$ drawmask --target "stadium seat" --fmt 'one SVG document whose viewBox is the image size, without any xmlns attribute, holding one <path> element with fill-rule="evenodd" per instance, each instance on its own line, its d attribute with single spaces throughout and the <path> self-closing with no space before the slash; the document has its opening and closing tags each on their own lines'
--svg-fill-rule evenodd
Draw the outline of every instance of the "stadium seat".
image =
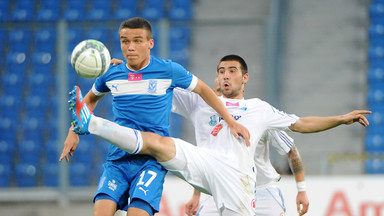
<svg viewBox="0 0 384 216">
<path fill-rule="evenodd" d="M 371 24 L 383 24 L 384 22 L 384 4 L 380 3 L 374 3 L 369 6 L 369 12 Z"/>
<path fill-rule="evenodd" d="M 61 6 L 62 4 L 61 0 L 54 0 L 56 1 L 48 0 L 42 0 L 41 3 L 40 9 L 37 12 L 37 20 L 40 21 L 56 21 L 59 19 Z"/>
<path fill-rule="evenodd" d="M 5 75 L 4 76 L 2 81 L 3 93 L 7 95 L 13 96 L 17 98 L 21 98 L 24 92 L 24 88 L 23 88 L 25 81 L 22 77 L 22 75 L 17 75 L 18 71 L 16 71 L 12 74 L 8 73 Z"/>
<path fill-rule="evenodd" d="M 384 48 L 381 46 L 370 46 L 368 50 L 368 57 L 371 67 L 384 67 L 384 60 L 383 62 L 384 56 Z"/>
<path fill-rule="evenodd" d="M 12 142 L 12 141 L 1 138 L 0 141 L 0 164 L 12 164 L 13 158 L 15 151 L 15 143 Z"/>
<path fill-rule="evenodd" d="M 68 36 L 68 51 L 70 55 L 72 51 L 74 49 L 77 44 L 86 39 L 83 34 L 83 29 L 79 27 L 69 27 L 67 32 Z"/>
<path fill-rule="evenodd" d="M 62 144 L 57 141 L 59 140 L 55 139 L 50 139 L 50 140 L 46 142 L 44 146 L 45 152 L 44 151 L 45 157 L 45 162 L 52 163 L 57 163 L 59 155 L 58 152 L 58 148 L 62 146 Z"/>
<path fill-rule="evenodd" d="M 85 16 L 86 2 L 85 0 L 67 0 L 66 3 L 66 7 L 64 11 L 64 17 L 66 20 L 73 21 L 80 21 L 84 20 Z"/>
<path fill-rule="evenodd" d="M 370 45 L 373 46 L 384 46 L 384 26 L 379 24 L 375 24 L 377 25 L 370 25 L 368 31 L 370 41 Z"/>
<path fill-rule="evenodd" d="M 43 124 L 44 124 L 40 119 L 44 118 L 38 116 L 43 115 L 43 114 L 31 112 L 27 112 L 25 117 L 23 119 L 21 124 L 23 133 L 23 138 L 26 139 L 33 140 L 37 142 L 42 142 L 43 136 L 44 131 L 42 130 L 44 129 Z"/>
<path fill-rule="evenodd" d="M 37 186 L 37 175 L 38 169 L 35 165 L 31 164 L 18 164 L 16 167 L 16 185 L 20 187 L 33 187 Z"/>
<path fill-rule="evenodd" d="M 56 162 L 49 163 L 45 163 L 42 168 L 43 172 L 42 181 L 44 186 L 51 187 L 57 187 L 58 185 L 59 173 L 60 167 L 58 163 L 57 164 L 57 159 L 56 157 Z"/>
<path fill-rule="evenodd" d="M 34 20 L 35 16 L 35 9 L 36 1 L 34 0 L 16 0 L 14 3 L 14 9 L 12 12 L 12 20 L 15 21 L 29 21 Z"/>
<path fill-rule="evenodd" d="M 11 119 L 17 119 L 19 115 L 21 107 L 21 103 L 20 98 L 15 96 L 16 95 L 4 95 L 0 96 L 0 112 L 2 115 L 2 117 L 7 117 Z"/>
<path fill-rule="evenodd" d="M 44 52 L 53 53 L 55 52 L 56 40 L 56 30 L 53 28 L 41 28 L 37 30 L 36 31 L 34 36 L 35 40 L 35 46 L 36 52 Z"/>
<path fill-rule="evenodd" d="M 2 56 L 4 52 L 4 48 L 8 42 L 8 40 L 7 33 L 5 29 L 0 29 L 0 53 Z"/>
<path fill-rule="evenodd" d="M 74 157 L 73 158 L 73 162 L 87 164 L 85 165 L 90 166 L 92 163 L 94 156 L 94 152 L 95 138 L 94 138 L 90 136 L 86 137 L 82 137 L 76 149 L 76 153 Z"/>
<path fill-rule="evenodd" d="M 189 27 L 183 26 L 172 26 L 170 29 L 169 38 L 170 40 L 170 44 L 176 41 L 177 42 L 181 41 L 187 43 L 191 42 L 190 41 L 191 35 L 191 31 Z"/>
<path fill-rule="evenodd" d="M 171 6 L 169 10 L 169 19 L 173 21 L 187 21 L 192 19 L 193 15 L 192 0 L 171 0 Z"/>
<path fill-rule="evenodd" d="M 163 18 L 164 17 L 165 5 L 165 0 L 144 0 L 144 7 L 142 11 L 142 16 L 147 19 L 153 21 L 157 21 Z"/>
<path fill-rule="evenodd" d="M 90 186 L 91 182 L 91 167 L 84 164 L 85 163 L 80 163 L 72 162 L 70 165 L 70 185 L 75 186 Z"/>
<path fill-rule="evenodd" d="M 86 34 L 86 38 L 90 39 L 94 39 L 100 41 L 106 45 L 106 47 L 110 39 L 109 29 L 104 27 L 95 27 L 97 28 L 92 28 L 87 31 Z"/>
<path fill-rule="evenodd" d="M 11 184 L 12 173 L 12 169 L 10 164 L 6 164 L 0 163 L 0 188 L 9 187 Z"/>
<path fill-rule="evenodd" d="M 104 1 L 106 0 L 94 0 L 91 5 L 90 10 L 89 10 L 87 15 L 87 19 L 93 21 L 105 21 L 110 19 L 111 9 L 112 4 L 109 4 Z"/>
<path fill-rule="evenodd" d="M 24 163 L 31 164 L 38 166 L 39 163 L 42 155 L 42 145 L 41 141 L 34 140 L 30 139 L 32 140 L 24 140 L 20 143 L 18 151 L 19 155 L 19 159 L 20 163 Z"/>
<path fill-rule="evenodd" d="M 377 104 L 384 104 L 384 89 L 378 89 L 374 88 L 376 89 L 370 89 L 368 92 L 368 96 L 367 94 L 368 100 L 368 104 L 369 106 Z"/>
<path fill-rule="evenodd" d="M 117 20 L 121 21 L 125 20 L 129 18 L 138 16 L 138 0 L 117 0 L 116 5 L 118 5 L 118 6 L 114 13 L 114 18 Z"/>
<path fill-rule="evenodd" d="M 10 8 L 10 4 L 11 0 L 4 0 L 0 1 L 0 22 L 10 21 L 9 20 L 10 16 L 9 14 Z"/>
<path fill-rule="evenodd" d="M 384 85 L 384 68 L 378 67 L 371 67 L 368 72 L 368 82 L 370 86 L 380 87 Z"/>
<path fill-rule="evenodd" d="M 379 154 L 384 153 L 384 136 L 381 134 L 374 134 L 376 135 L 372 135 L 366 136 L 366 152 L 371 153 L 369 154 L 381 153 Z"/>
<path fill-rule="evenodd" d="M 17 28 L 10 31 L 9 30 L 8 37 L 10 49 L 10 52 L 24 52 L 24 53 L 29 51 L 29 47 L 31 43 L 31 30 L 27 28 Z"/>
<path fill-rule="evenodd" d="M 370 159 L 372 160 L 367 160 L 365 163 L 365 172 L 368 174 L 383 174 L 384 172 L 384 161 L 382 160 L 374 159 Z"/>
</svg>

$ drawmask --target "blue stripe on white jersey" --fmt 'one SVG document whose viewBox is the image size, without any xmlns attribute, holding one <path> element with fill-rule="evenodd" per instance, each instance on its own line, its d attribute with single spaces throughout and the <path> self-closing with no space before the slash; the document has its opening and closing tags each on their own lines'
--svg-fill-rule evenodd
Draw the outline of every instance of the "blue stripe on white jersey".
<svg viewBox="0 0 384 216">
<path fill-rule="evenodd" d="M 282 141 L 291 149 L 293 144 L 292 140 L 288 137 L 287 138 L 286 134 L 282 133 L 281 131 L 277 131 L 277 133 Z"/>
<path fill-rule="evenodd" d="M 101 95 L 111 92 L 113 97 L 112 107 L 114 115 L 114 121 L 120 125 L 143 131 L 148 131 L 157 133 L 164 136 L 169 136 L 169 122 L 174 88 L 178 87 L 190 90 L 194 89 L 197 83 L 197 78 L 180 65 L 171 61 L 166 61 L 157 57 L 151 56 L 151 61 L 146 67 L 138 71 L 133 71 L 127 68 L 126 63 L 115 66 L 111 66 L 107 72 L 96 80 L 92 90 L 97 95 Z M 110 144 L 108 160 L 116 160 L 128 154 Z"/>
</svg>

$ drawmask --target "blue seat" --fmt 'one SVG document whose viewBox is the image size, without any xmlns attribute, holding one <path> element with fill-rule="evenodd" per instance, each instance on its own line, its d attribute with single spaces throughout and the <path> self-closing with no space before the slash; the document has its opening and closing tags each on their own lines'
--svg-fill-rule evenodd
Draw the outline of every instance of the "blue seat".
<svg viewBox="0 0 384 216">
<path fill-rule="evenodd" d="M 90 39 L 94 39 L 100 41 L 106 45 L 110 39 L 110 33 L 108 28 L 100 27 L 96 27 L 98 28 L 93 28 L 88 30 L 86 33 L 86 38 Z"/>
<path fill-rule="evenodd" d="M 72 162 L 69 169 L 70 171 L 70 185 L 75 186 L 90 186 L 91 184 L 91 175 L 90 169 L 91 171 L 91 166 L 87 164 L 77 162 Z"/>
<path fill-rule="evenodd" d="M 157 21 L 163 18 L 164 17 L 165 7 L 165 0 L 144 0 L 144 7 L 142 11 L 142 16 L 147 19 L 153 21 Z"/>
<path fill-rule="evenodd" d="M 45 152 L 44 151 L 45 157 L 46 162 L 51 163 L 57 163 L 59 157 L 59 153 L 58 148 L 61 147 L 62 143 L 58 142 L 58 140 L 56 139 L 51 139 L 47 141 L 44 146 Z"/>
<path fill-rule="evenodd" d="M 11 0 L 4 0 L 0 1 L 0 22 L 2 22 L 9 21 L 10 19 L 9 10 L 10 12 L 10 4 Z"/>
<path fill-rule="evenodd" d="M 42 0 L 41 3 L 40 9 L 37 12 L 37 20 L 42 21 L 56 21 L 59 19 L 61 6 L 62 4 L 61 0 L 57 0 L 53 1 L 49 0 Z"/>
<path fill-rule="evenodd" d="M 129 18 L 138 16 L 138 0 L 117 0 L 116 5 L 118 5 L 118 6 L 114 13 L 114 18 L 117 20 L 125 20 Z"/>
<path fill-rule="evenodd" d="M 93 21 L 105 21 L 110 19 L 111 9 L 112 4 L 109 4 L 104 1 L 106 0 L 94 0 L 91 5 L 91 7 L 87 15 L 87 19 Z"/>
<path fill-rule="evenodd" d="M 73 21 L 81 21 L 85 19 L 86 10 L 86 1 L 84 0 L 68 0 L 66 1 L 67 5 L 66 9 L 64 11 L 64 17 L 66 20 Z"/>
<path fill-rule="evenodd" d="M 73 158 L 73 162 L 88 164 L 92 164 L 92 161 L 94 157 L 94 152 L 95 140 L 94 138 L 82 137 L 81 137 L 80 141 L 77 147 Z"/>
<path fill-rule="evenodd" d="M 38 167 L 35 166 L 37 165 L 31 164 L 18 164 L 16 167 L 16 185 L 20 187 L 33 187 L 37 186 L 37 183 Z"/>
<path fill-rule="evenodd" d="M 70 55 L 72 51 L 74 49 L 77 44 L 86 39 L 84 36 L 83 29 L 79 27 L 69 27 L 67 32 L 68 36 L 68 51 Z"/>
<path fill-rule="evenodd" d="M 31 43 L 31 30 L 27 28 L 19 28 L 9 31 L 8 36 L 10 47 L 10 51 L 13 52 L 27 52 L 29 51 L 29 47 Z"/>
<path fill-rule="evenodd" d="M 382 89 L 370 89 L 368 92 L 367 96 L 368 98 L 368 104 L 369 106 L 379 104 L 383 104 L 384 102 L 384 90 Z"/>
<path fill-rule="evenodd" d="M 0 140 L 0 164 L 12 164 L 13 159 L 15 151 L 15 142 L 14 144 L 11 140 L 7 140 L 2 138 Z"/>
<path fill-rule="evenodd" d="M 41 117 L 39 116 L 43 114 L 38 114 L 31 112 L 32 113 L 27 113 L 28 117 L 24 117 L 22 124 L 23 137 L 24 139 L 33 140 L 37 142 L 42 142 L 44 130 L 43 132 L 43 126 L 44 122 L 42 122 L 43 117 Z M 33 116 L 31 117 L 28 116 Z"/>
<path fill-rule="evenodd" d="M 179 42 L 179 41 L 187 43 L 191 42 L 190 41 L 191 35 L 191 31 L 189 27 L 183 26 L 172 26 L 170 29 L 169 37 L 170 41 L 170 44 L 174 42 Z"/>
<path fill-rule="evenodd" d="M 8 45 L 8 39 L 6 30 L 2 29 L 0 29 L 0 54 L 4 55 L 3 54 L 4 52 L 4 48 L 7 43 Z"/>
<path fill-rule="evenodd" d="M 171 5 L 169 11 L 169 19 L 173 21 L 188 21 L 192 19 L 193 17 L 193 11 L 192 4 L 192 0 L 171 0 Z"/>
<path fill-rule="evenodd" d="M 37 166 L 38 166 L 39 163 L 42 155 L 42 145 L 41 141 L 33 140 L 24 140 L 20 143 L 18 152 L 19 154 L 19 161 L 22 163 L 33 164 Z M 38 133 L 38 132 L 39 131 L 35 132 Z"/>
<path fill-rule="evenodd" d="M 384 138 L 382 134 L 377 134 L 373 135 L 370 135 L 366 136 L 366 150 L 367 152 L 372 154 L 379 153 L 384 153 Z"/>
<path fill-rule="evenodd" d="M 6 164 L 0 163 L 0 188 L 9 187 L 11 185 L 12 173 L 12 168 L 10 164 Z"/>
<path fill-rule="evenodd" d="M 3 93 L 7 95 L 15 96 L 17 98 L 21 98 L 24 92 L 24 90 L 23 86 L 25 82 L 25 81 L 22 77 L 22 75 L 19 75 L 16 73 L 12 74 L 6 74 L 3 78 L 2 82 L 3 86 Z"/>
<path fill-rule="evenodd" d="M 384 85 L 384 68 L 378 67 L 371 67 L 368 71 L 368 76 L 367 74 L 369 85 L 372 86 L 379 87 Z"/>
<path fill-rule="evenodd" d="M 370 19 L 372 24 L 382 24 L 384 20 L 384 4 L 378 3 L 374 3 L 369 6 L 369 11 Z"/>
<path fill-rule="evenodd" d="M 14 4 L 14 9 L 12 12 L 12 20 L 17 21 L 29 21 L 34 20 L 35 16 L 34 17 L 35 11 L 36 0 L 16 0 Z"/>
<path fill-rule="evenodd" d="M 36 44 L 35 46 L 36 50 L 36 52 L 44 52 L 53 53 L 55 52 L 56 40 L 56 30 L 53 28 L 41 28 L 37 30 L 36 31 L 34 36 Z"/>
<path fill-rule="evenodd" d="M 384 160 L 372 159 L 371 160 L 367 160 L 365 163 L 365 172 L 368 174 L 383 174 L 384 172 Z"/>
<path fill-rule="evenodd" d="M 373 46 L 383 46 L 384 44 L 384 26 L 379 24 L 374 24 L 376 25 L 370 25 L 368 31 L 370 41 L 370 45 Z"/>
<path fill-rule="evenodd" d="M 384 48 L 381 46 L 370 46 L 368 50 L 368 58 L 371 66 L 374 67 L 383 67 L 384 65 L 383 61 L 384 57 Z"/>
<path fill-rule="evenodd" d="M 51 187 L 57 187 L 58 185 L 59 173 L 60 167 L 58 163 L 56 162 L 57 163 L 51 162 L 53 163 L 47 163 L 43 165 L 43 172 L 42 181 L 44 186 Z"/>
</svg>

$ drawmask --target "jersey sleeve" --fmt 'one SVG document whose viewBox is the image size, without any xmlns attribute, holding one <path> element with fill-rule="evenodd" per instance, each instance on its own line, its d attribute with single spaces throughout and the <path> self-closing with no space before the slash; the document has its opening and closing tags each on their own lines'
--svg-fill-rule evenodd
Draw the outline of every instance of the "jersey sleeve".
<svg viewBox="0 0 384 216">
<path fill-rule="evenodd" d="M 264 116 L 266 124 L 267 122 L 268 129 L 277 129 L 287 131 L 291 131 L 288 127 L 295 123 L 300 118 L 296 115 L 292 114 L 288 114 L 284 112 L 277 109 L 266 102 L 264 102 L 265 104 L 265 111 Z"/>
<path fill-rule="evenodd" d="M 273 130 L 269 129 L 271 130 L 267 130 L 268 138 L 268 143 L 272 145 L 277 151 L 280 155 L 284 155 L 288 153 L 291 149 L 294 142 L 293 138 L 291 138 L 288 134 L 283 131 L 279 130 Z"/>
<path fill-rule="evenodd" d="M 95 95 L 100 96 L 102 96 L 110 92 L 110 89 L 107 87 L 106 82 L 106 78 L 108 71 L 107 73 L 97 78 L 95 82 L 92 87 L 92 91 Z"/>
<path fill-rule="evenodd" d="M 177 63 L 173 62 L 172 61 L 171 68 L 172 66 L 173 76 L 173 86 L 175 87 L 179 87 L 187 90 L 190 91 L 194 90 L 197 84 L 198 78 L 184 68 L 184 67 Z"/>
<path fill-rule="evenodd" d="M 197 102 L 199 96 L 195 93 L 179 88 L 175 88 L 173 92 L 172 111 L 173 112 L 183 116 L 184 117 L 190 120 L 191 114 L 195 109 L 195 105 L 198 103 Z"/>
</svg>

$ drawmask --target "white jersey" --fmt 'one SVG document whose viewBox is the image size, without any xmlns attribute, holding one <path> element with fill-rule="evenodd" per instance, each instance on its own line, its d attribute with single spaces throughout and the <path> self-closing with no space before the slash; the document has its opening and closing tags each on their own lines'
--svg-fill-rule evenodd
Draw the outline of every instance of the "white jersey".
<svg viewBox="0 0 384 216">
<path fill-rule="evenodd" d="M 288 153 L 291 149 L 293 144 L 293 139 L 289 136 L 283 131 L 277 130 L 268 130 L 265 131 L 258 144 L 256 148 L 255 156 L 254 157 L 255 165 L 257 169 L 257 189 L 265 188 L 266 187 L 275 185 L 278 180 L 279 182 L 280 176 L 272 165 L 270 159 L 270 153 L 269 149 L 271 144 L 276 149 L 279 154 L 284 155 Z"/>
<path fill-rule="evenodd" d="M 234 152 L 238 151 L 237 146 L 229 144 L 228 140 L 232 139 L 233 136 L 229 133 L 226 133 L 225 137 L 220 136 L 221 142 L 210 142 L 215 136 L 211 133 L 215 133 L 218 125 L 223 124 L 224 121 L 222 117 L 218 115 L 216 111 L 208 105 L 205 102 L 200 96 L 192 92 L 176 88 L 174 92 L 172 111 L 183 116 L 191 121 L 195 128 L 195 134 L 197 146 L 223 152 L 223 154 L 231 154 Z M 256 157 L 255 153 L 259 141 L 266 130 L 273 129 L 285 130 L 289 131 L 288 127 L 296 122 L 300 118 L 295 115 L 290 115 L 278 110 L 266 102 L 259 99 L 231 99 L 219 97 L 229 112 L 237 121 L 248 129 L 250 133 L 250 139 L 251 145 L 248 149 L 253 158 Z"/>
</svg>

